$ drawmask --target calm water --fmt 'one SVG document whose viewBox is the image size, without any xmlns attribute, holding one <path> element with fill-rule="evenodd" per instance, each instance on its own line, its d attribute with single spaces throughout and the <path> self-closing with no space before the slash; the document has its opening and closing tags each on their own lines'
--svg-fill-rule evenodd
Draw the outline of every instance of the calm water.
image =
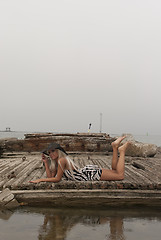
<svg viewBox="0 0 161 240">
<path fill-rule="evenodd" d="M 5 240 L 15 240 L 19 239 L 28 240 L 32 240 L 36 239 L 43 240 L 111 240 L 150 240 L 161 240 L 161 213 L 158 209 L 153 210 L 145 209 L 131 209 L 126 210 L 122 209 L 105 209 L 101 210 L 97 209 L 90 210 L 80 209 L 76 209 L 32 208 L 22 208 L 13 212 L 9 211 L 0 211 L 0 239 Z"/>
<path fill-rule="evenodd" d="M 6 131 L 2 132 L 1 130 L 0 135 L 1 140 L 3 138 L 13 138 L 24 139 L 24 134 L 28 133 L 26 132 L 15 132 L 17 131 L 13 132 L 4 132 Z"/>
</svg>

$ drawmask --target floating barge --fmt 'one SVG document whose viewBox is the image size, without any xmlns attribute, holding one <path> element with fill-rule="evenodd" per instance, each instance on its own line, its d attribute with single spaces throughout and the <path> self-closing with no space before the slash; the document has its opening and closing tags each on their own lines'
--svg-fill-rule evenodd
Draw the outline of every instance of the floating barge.
<svg viewBox="0 0 161 240">
<path fill-rule="evenodd" d="M 80 182 L 63 180 L 58 183 L 47 183 L 43 182 L 37 184 L 29 183 L 29 181 L 40 178 L 45 178 L 46 176 L 45 169 L 41 160 L 41 154 L 36 152 L 11 152 L 13 153 L 6 152 L 0 160 L 0 189 L 9 188 L 19 202 L 32 206 L 42 205 L 49 206 L 80 206 L 80 205 L 89 207 L 96 206 L 119 206 L 124 205 L 133 206 L 138 205 L 157 206 L 161 206 L 161 160 L 160 155 L 150 158 L 133 157 L 127 156 L 125 163 L 125 179 L 122 181 L 110 181 L 88 182 Z M 111 169 L 111 160 L 112 156 L 111 153 L 103 152 L 69 152 L 70 155 L 74 162 L 80 167 L 89 164 L 96 164 L 103 168 Z"/>
</svg>

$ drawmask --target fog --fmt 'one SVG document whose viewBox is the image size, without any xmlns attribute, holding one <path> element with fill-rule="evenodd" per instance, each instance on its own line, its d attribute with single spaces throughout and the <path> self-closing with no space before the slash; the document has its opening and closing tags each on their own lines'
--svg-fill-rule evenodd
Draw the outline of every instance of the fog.
<svg viewBox="0 0 161 240">
<path fill-rule="evenodd" d="M 87 132 L 89 123 L 92 123 L 91 132 L 121 133 L 144 134 L 161 134 L 161 113 L 160 109 L 161 97 L 160 91 L 161 87 L 161 70 L 160 66 L 161 50 L 161 1 L 137 0 L 133 1 L 125 0 L 83 0 L 79 1 L 73 0 L 62 0 L 58 1 L 48 0 L 0 0 L 0 117 L 0 131 L 10 126 L 11 130 L 24 131 L 71 132 Z M 101 119 L 102 112 L 102 128 L 100 129 Z"/>
</svg>

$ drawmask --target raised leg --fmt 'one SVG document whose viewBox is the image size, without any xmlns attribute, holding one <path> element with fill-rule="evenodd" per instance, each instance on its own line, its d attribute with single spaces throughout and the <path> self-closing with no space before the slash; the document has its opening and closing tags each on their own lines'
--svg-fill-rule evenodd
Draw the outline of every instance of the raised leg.
<svg viewBox="0 0 161 240">
<path fill-rule="evenodd" d="M 120 177 L 124 179 L 125 165 L 125 154 L 127 147 L 129 144 L 129 142 L 126 142 L 125 144 L 118 148 L 120 154 L 116 169 L 117 175 L 118 173 Z"/>
<path fill-rule="evenodd" d="M 118 148 L 120 155 L 118 159 L 117 165 L 116 166 L 116 170 L 114 170 L 102 169 L 102 174 L 100 179 L 101 181 L 112 180 L 122 180 L 124 179 L 125 163 L 125 153 L 127 148 L 129 144 L 129 142 L 126 142 L 125 144 Z"/>
<path fill-rule="evenodd" d="M 112 165 L 111 163 L 112 170 L 116 170 L 117 165 L 118 161 L 118 148 L 120 144 L 123 140 L 124 139 L 127 137 L 125 136 L 121 137 L 120 137 L 113 142 L 112 143 L 113 152 L 112 161 Z"/>
</svg>

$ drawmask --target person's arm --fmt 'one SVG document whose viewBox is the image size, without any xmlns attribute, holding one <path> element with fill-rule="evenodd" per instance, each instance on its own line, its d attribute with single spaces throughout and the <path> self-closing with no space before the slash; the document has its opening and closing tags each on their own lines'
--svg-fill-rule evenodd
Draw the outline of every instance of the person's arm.
<svg viewBox="0 0 161 240">
<path fill-rule="evenodd" d="M 43 153 L 42 155 L 42 160 L 45 166 L 46 174 L 48 178 L 51 178 L 53 175 L 53 174 L 50 169 L 48 163 L 48 159 Z M 54 176 L 55 176 L 56 175 L 54 175 Z"/>
<path fill-rule="evenodd" d="M 66 159 L 63 158 L 59 160 L 61 163 L 61 168 L 59 163 L 58 165 L 57 174 L 55 177 L 53 177 L 48 178 L 33 180 L 35 181 L 29 181 L 32 183 L 47 182 L 55 182 L 55 183 L 60 181 L 63 175 L 63 169 L 65 169 L 66 163 Z"/>
</svg>

